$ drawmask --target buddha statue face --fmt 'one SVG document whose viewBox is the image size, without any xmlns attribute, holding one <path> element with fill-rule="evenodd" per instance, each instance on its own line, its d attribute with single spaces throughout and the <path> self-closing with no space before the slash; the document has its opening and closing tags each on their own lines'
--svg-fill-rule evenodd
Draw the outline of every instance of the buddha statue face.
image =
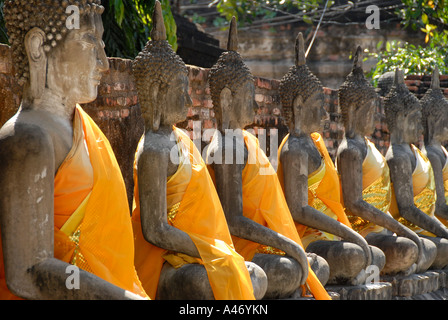
<svg viewBox="0 0 448 320">
<path fill-rule="evenodd" d="M 188 93 L 189 83 L 187 74 L 179 73 L 174 77 L 168 85 L 164 99 L 165 99 L 165 105 L 166 107 L 163 113 L 163 123 L 174 124 L 181 121 L 185 119 L 187 112 L 188 108 L 192 103 L 191 99 Z"/>
<path fill-rule="evenodd" d="M 243 128 L 252 123 L 254 115 L 254 108 L 256 104 L 254 100 L 255 87 L 253 81 L 246 81 L 236 88 L 233 86 L 233 92 L 228 87 L 222 88 L 220 95 L 220 111 L 222 115 L 222 122 L 225 128 Z"/>
<path fill-rule="evenodd" d="M 338 93 L 339 103 L 345 128 L 346 134 L 357 134 L 363 136 L 370 135 L 374 130 L 374 117 L 378 100 L 378 97 L 375 89 L 365 77 L 362 66 L 362 59 L 363 52 L 360 46 L 358 47 L 354 57 L 354 62 L 352 71 L 347 76 L 345 81 L 339 89 Z"/>
<path fill-rule="evenodd" d="M 99 0 L 91 0 L 80 2 L 72 0 L 63 0 L 41 1 L 34 0 L 26 1 L 15 1 L 7 0 L 5 4 L 5 19 L 11 43 L 17 78 L 20 84 L 24 85 L 24 101 L 32 101 L 41 97 L 44 92 L 56 96 L 69 103 L 86 103 L 95 99 L 102 72 L 107 71 L 109 66 L 104 49 L 102 37 L 104 31 L 101 18 L 101 14 L 104 10 Z M 68 15 L 65 10 L 70 5 L 76 6 L 79 11 L 79 27 L 68 28 Z"/>
<path fill-rule="evenodd" d="M 418 141 L 423 132 L 423 127 L 421 123 L 422 116 L 421 109 L 422 108 L 416 107 L 407 112 L 398 119 L 404 119 L 401 123 L 402 127 L 403 136 L 406 142 L 410 143 Z"/>
<path fill-rule="evenodd" d="M 293 105 L 293 113 L 294 121 L 289 125 L 303 132 L 309 134 L 320 130 L 321 126 L 321 122 L 328 114 L 324 108 L 324 103 L 325 99 L 324 94 L 321 90 L 315 90 L 311 95 L 304 103 L 302 96 L 299 95 L 294 98 Z"/>
<path fill-rule="evenodd" d="M 87 15 L 82 21 L 79 29 L 68 30 L 65 40 L 48 54 L 48 63 L 47 86 L 53 90 L 56 94 L 63 96 L 70 97 L 78 103 L 86 103 L 95 100 L 97 96 L 97 90 L 102 76 L 102 72 L 107 71 L 109 66 L 105 52 L 102 37 L 104 31 L 100 15 Z"/>
<path fill-rule="evenodd" d="M 392 136 L 399 137 L 399 140 L 403 143 L 413 143 L 417 141 L 423 133 L 422 116 L 422 109 L 419 101 L 408 89 L 404 81 L 403 71 L 397 70 L 395 76 L 395 81 L 389 93 L 384 99 L 385 106 L 386 120 Z"/>
</svg>

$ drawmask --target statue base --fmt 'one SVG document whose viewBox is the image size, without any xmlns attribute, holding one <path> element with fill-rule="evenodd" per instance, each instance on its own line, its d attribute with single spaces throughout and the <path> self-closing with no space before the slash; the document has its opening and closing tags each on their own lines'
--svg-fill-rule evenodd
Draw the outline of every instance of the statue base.
<svg viewBox="0 0 448 320">
<path fill-rule="evenodd" d="M 388 300 L 392 299 L 392 284 L 385 282 L 380 282 L 378 283 L 373 283 L 369 284 L 352 286 L 348 285 L 329 285 L 325 287 L 327 291 L 335 292 L 340 295 L 340 300 Z"/>
<path fill-rule="evenodd" d="M 448 299 L 448 270 L 444 270 L 429 270 L 421 274 L 415 274 L 407 276 L 395 275 L 397 276 L 381 276 L 381 280 L 391 283 L 392 287 L 393 300 L 418 300 L 422 299 L 427 300 L 443 300 Z"/>
</svg>

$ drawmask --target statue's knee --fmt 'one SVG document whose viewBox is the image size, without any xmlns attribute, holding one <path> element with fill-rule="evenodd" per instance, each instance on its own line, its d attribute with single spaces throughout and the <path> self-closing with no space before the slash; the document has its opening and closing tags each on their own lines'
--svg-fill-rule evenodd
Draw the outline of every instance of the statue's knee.
<svg viewBox="0 0 448 320">
<path fill-rule="evenodd" d="M 172 267 L 169 263 L 165 263 L 161 272 L 157 293 L 157 299 L 164 300 L 214 300 L 214 294 L 210 285 L 205 267 L 198 264 L 188 264 L 176 269 Z"/>
<path fill-rule="evenodd" d="M 429 237 L 427 238 L 421 238 L 433 243 L 436 247 L 436 252 L 434 260 L 430 267 L 432 269 L 441 269 L 445 268 L 448 264 L 448 239 L 437 237 Z"/>
<path fill-rule="evenodd" d="M 255 299 L 259 300 L 263 298 L 264 297 L 267 290 L 268 283 L 267 276 L 265 272 L 261 267 L 256 264 L 255 263 L 246 261 L 245 263 L 247 268 L 248 269 L 252 284 Z"/>
<path fill-rule="evenodd" d="M 311 252 L 316 254 L 326 260 L 329 265 L 330 271 L 330 276 L 329 283 L 342 281 L 346 281 L 342 279 L 350 279 L 354 277 L 365 267 L 366 261 L 366 257 L 361 247 L 352 243 L 344 241 L 316 241 L 308 245 L 307 252 Z"/>
<path fill-rule="evenodd" d="M 418 248 L 415 242 L 405 237 L 389 236 L 378 236 L 374 238 L 365 237 L 369 243 L 379 248 L 385 254 L 385 263 L 381 273 L 385 274 L 393 274 L 406 271 L 417 261 L 418 255 Z"/>
<path fill-rule="evenodd" d="M 328 263 L 325 259 L 318 255 L 314 253 L 307 253 L 308 262 L 309 262 L 311 269 L 324 287 L 327 282 L 328 282 L 330 275 L 330 267 Z"/>
<path fill-rule="evenodd" d="M 263 269 L 267 276 L 267 289 L 264 298 L 269 299 L 284 298 L 291 295 L 300 287 L 300 283 L 303 273 L 302 268 L 298 262 L 292 258 L 269 254 L 256 254 L 252 260 L 252 261 Z"/>
</svg>

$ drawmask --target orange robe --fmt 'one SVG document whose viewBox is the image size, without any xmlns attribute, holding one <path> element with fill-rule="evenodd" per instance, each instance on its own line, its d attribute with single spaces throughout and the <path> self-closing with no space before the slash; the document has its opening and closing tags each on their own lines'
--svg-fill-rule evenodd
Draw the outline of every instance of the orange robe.
<svg viewBox="0 0 448 320">
<path fill-rule="evenodd" d="M 198 249 L 201 259 L 195 259 L 184 254 L 169 252 L 153 245 L 146 241 L 142 233 L 137 172 L 137 163 L 134 164 L 134 206 L 132 218 L 135 237 L 135 244 L 136 252 L 135 263 L 138 274 L 146 291 L 151 298 L 155 298 L 163 262 L 167 261 L 176 268 L 188 263 L 200 263 L 205 266 L 215 299 L 224 300 L 254 300 L 252 283 L 244 259 L 235 251 L 218 195 L 208 172 L 199 152 L 189 137 L 179 129 L 173 127 L 174 133 L 176 137 L 181 159 L 177 172 L 172 176 L 168 178 L 166 194 L 168 215 L 168 223 L 173 226 L 182 230 L 188 234 Z M 143 148 L 144 138 L 139 145 L 139 149 Z"/>
<path fill-rule="evenodd" d="M 81 107 L 77 106 L 75 111 L 73 145 L 71 150 L 57 172 L 55 178 L 54 201 L 54 254 L 56 258 L 84 269 L 113 284 L 143 297 L 147 297 L 138 278 L 134 265 L 134 252 L 132 228 L 125 187 L 121 172 L 111 147 L 107 139 L 91 118 L 83 111 Z M 6 290 L 3 266 L 3 259 L 1 259 L 0 275 L 1 279 L 0 294 L 0 299 L 14 298 L 10 292 Z"/>
<path fill-rule="evenodd" d="M 322 158 L 322 164 L 317 170 L 308 176 L 308 205 L 351 228 L 351 225 L 344 211 L 344 208 L 340 201 L 340 184 L 338 174 L 331 158 L 329 155 L 323 139 L 320 134 L 316 132 L 310 135 L 313 141 Z M 306 248 L 311 242 L 319 240 L 340 240 L 339 238 L 331 234 L 305 226 L 295 221 L 295 225 L 303 243 Z M 286 135 L 279 148 L 278 155 L 278 166 L 277 175 L 284 191 L 284 177 L 283 168 L 280 159 L 280 152 L 290 136 Z"/>
<path fill-rule="evenodd" d="M 242 179 L 243 215 L 248 218 L 285 236 L 303 247 L 302 243 L 298 234 L 275 171 L 267 157 L 261 149 L 257 138 L 246 130 L 242 130 L 245 144 L 248 150 L 248 160 L 242 172 Z M 232 236 L 237 251 L 249 262 L 257 252 L 268 253 L 281 254 L 280 250 L 270 248 L 248 240 Z M 309 274 L 307 282 L 311 292 L 317 300 L 329 300 L 331 299 L 314 273 L 309 266 Z M 210 164 L 208 167 L 213 179 L 214 175 L 213 168 Z"/>
<path fill-rule="evenodd" d="M 435 183 L 433 171 L 430 161 L 417 147 L 411 144 L 411 148 L 415 154 L 416 160 L 416 166 L 412 175 L 414 202 L 415 206 L 430 217 L 435 217 L 434 213 L 436 198 Z M 394 191 L 392 187 L 392 199 L 390 208 L 390 212 L 394 218 L 418 234 L 435 237 L 434 234 L 415 225 L 401 216 L 399 212 Z"/>
</svg>

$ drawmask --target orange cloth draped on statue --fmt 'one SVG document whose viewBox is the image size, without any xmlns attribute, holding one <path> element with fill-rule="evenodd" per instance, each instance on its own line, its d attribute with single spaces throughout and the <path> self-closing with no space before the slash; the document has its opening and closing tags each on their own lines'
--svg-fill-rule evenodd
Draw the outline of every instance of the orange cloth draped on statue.
<svg viewBox="0 0 448 320">
<path fill-rule="evenodd" d="M 134 265 L 134 252 L 132 226 L 124 182 L 112 149 L 107 139 L 91 118 L 80 107 L 76 106 L 73 127 L 74 131 L 72 148 L 65 160 L 58 170 L 55 177 L 54 202 L 54 254 L 56 258 L 79 267 L 121 288 L 147 298 L 139 280 Z M 0 299 L 8 298 L 11 293 L 2 291 L 7 287 L 2 285 L 0 291 Z M 3 258 L 0 273 L 2 283 L 4 283 Z"/>
<path fill-rule="evenodd" d="M 411 144 L 410 146 L 416 157 L 416 166 L 412 175 L 414 199 L 414 203 L 416 207 L 429 216 L 435 218 L 434 212 L 436 199 L 435 182 L 433 170 L 429 160 L 415 145 Z M 390 212 L 393 217 L 401 223 L 408 227 L 419 235 L 424 235 L 434 237 L 436 236 L 432 233 L 423 229 L 402 217 L 399 212 L 394 189 L 392 187 L 392 197 L 390 209 Z"/>
<path fill-rule="evenodd" d="M 178 145 L 180 162 L 177 172 L 172 176 L 168 178 L 166 194 L 168 215 L 168 223 L 186 232 L 195 244 L 202 259 L 196 259 L 183 254 L 168 252 L 151 244 L 145 240 L 142 234 L 137 172 L 138 168 L 135 161 L 134 166 L 134 206 L 132 218 L 135 237 L 135 244 L 136 252 L 135 263 L 138 274 L 146 291 L 151 298 L 155 298 L 161 270 L 164 262 L 167 261 L 176 268 L 186 263 L 200 263 L 205 266 L 215 299 L 220 300 L 254 300 L 252 283 L 244 259 L 235 251 L 221 204 L 212 181 L 199 152 L 189 137 L 178 128 L 172 127 Z M 143 147 L 144 139 L 142 139 L 137 150 Z"/>
<path fill-rule="evenodd" d="M 253 135 L 245 130 L 242 130 L 245 144 L 248 150 L 248 159 L 242 173 L 243 195 L 243 215 L 248 218 L 285 236 L 294 241 L 304 248 L 298 234 L 275 171 L 264 152 L 260 148 L 258 139 Z M 248 240 L 232 236 L 237 252 L 241 254 L 245 260 L 250 261 L 257 252 L 270 253 L 277 253 L 278 249 L 271 248 L 271 249 Z M 309 266 L 309 275 L 307 280 L 307 284 L 315 298 L 319 300 L 329 300 L 331 299 L 314 273 Z M 214 172 L 212 166 L 208 165 L 212 178 L 214 178 Z"/>
<path fill-rule="evenodd" d="M 344 208 L 340 201 L 340 186 L 339 177 L 332 160 L 328 152 L 323 139 L 320 134 L 316 132 L 311 134 L 312 141 L 321 155 L 322 159 L 322 164 L 319 169 L 308 175 L 308 205 L 351 228 L 351 225 L 345 213 Z M 339 240 L 339 238 L 331 234 L 305 226 L 295 221 L 295 225 L 305 247 L 310 243 L 317 240 Z M 279 148 L 278 155 L 278 167 L 277 174 L 283 190 L 284 190 L 284 177 L 282 164 L 280 160 L 280 153 L 289 136 L 288 134 L 283 140 Z"/>
</svg>

